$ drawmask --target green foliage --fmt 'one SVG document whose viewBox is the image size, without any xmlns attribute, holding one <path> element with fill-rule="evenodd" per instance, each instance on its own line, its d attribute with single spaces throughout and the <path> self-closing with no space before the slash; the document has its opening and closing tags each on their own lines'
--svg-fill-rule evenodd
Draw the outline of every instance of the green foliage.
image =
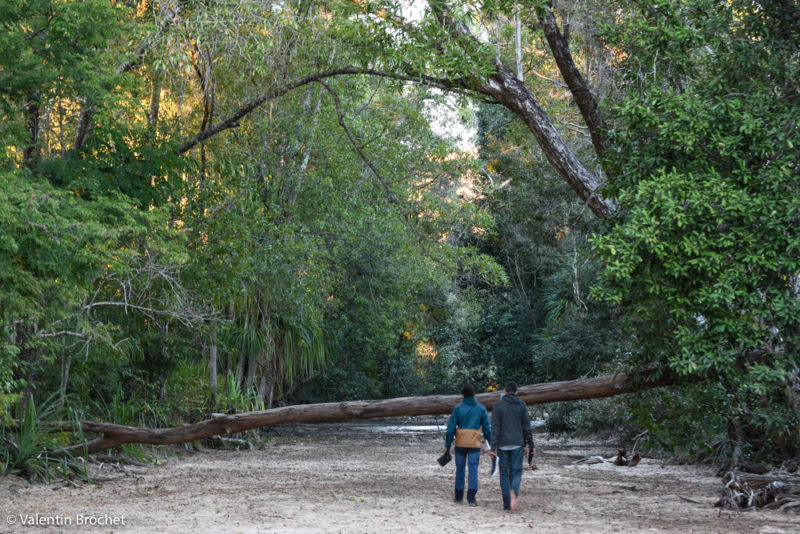
<svg viewBox="0 0 800 534">
<path fill-rule="evenodd" d="M 794 454 L 800 446 L 794 427 L 800 420 L 792 382 L 797 373 L 800 306 L 798 286 L 800 234 L 797 171 L 800 163 L 796 125 L 800 68 L 795 46 L 800 35 L 796 7 L 769 1 L 761 9 L 749 2 L 686 1 L 657 3 L 654 8 L 631 14 L 615 35 L 628 60 L 622 65 L 628 75 L 628 92 L 612 107 L 618 123 L 611 135 L 615 149 L 607 164 L 617 177 L 611 187 L 617 194 L 621 214 L 607 235 L 597 237 L 594 243 L 606 266 L 595 296 L 625 307 L 627 321 L 636 334 L 640 349 L 632 354 L 632 365 L 667 365 L 681 375 L 706 376 L 715 386 L 704 384 L 684 389 L 683 409 L 668 412 L 693 414 L 685 428 L 698 428 L 696 420 L 715 421 L 706 427 L 726 431 L 738 454 L 770 456 L 769 442 L 784 441 L 784 454 Z M 701 433 L 682 430 L 671 435 L 699 441 Z M 640 32 L 643 26 L 659 28 L 655 33 Z"/>
<path fill-rule="evenodd" d="M 574 435 L 608 439 L 616 439 L 621 447 L 627 448 L 632 445 L 635 438 L 641 433 L 640 426 L 636 426 L 637 421 L 631 421 L 631 408 L 634 404 L 630 399 L 618 397 L 546 404 L 537 406 L 546 417 L 545 428 L 549 435 Z M 642 402 L 637 397 L 635 402 Z"/>
<path fill-rule="evenodd" d="M 468 380 L 480 389 L 495 389 L 512 379 L 522 384 L 571 379 L 600 374 L 625 346 L 625 339 L 614 326 L 617 317 L 608 306 L 589 301 L 585 293 L 594 281 L 598 267 L 597 262 L 589 253 L 586 235 L 595 222 L 571 224 L 581 218 L 582 207 L 537 149 L 525 147 L 525 127 L 499 106 L 482 106 L 478 112 L 478 134 L 482 171 L 478 186 L 482 194 L 479 202 L 495 219 L 491 233 L 465 233 L 465 241 L 496 261 L 507 274 L 506 285 L 488 286 L 482 281 L 463 276 L 453 299 L 453 317 L 436 335 L 444 354 L 454 362 L 453 386 Z M 554 421 L 560 418 L 553 412 Z"/>
<path fill-rule="evenodd" d="M 0 173 L 0 326 L 0 343 L 3 347 L 0 358 L 3 363 L 0 384 L 0 394 L 19 393 L 32 378 L 49 365 L 57 365 L 55 355 L 66 347 L 89 347 L 90 342 L 109 347 L 114 345 L 114 327 L 93 310 L 88 299 L 92 292 L 97 296 L 100 292 L 100 281 L 119 273 L 137 254 L 137 247 L 150 239 L 148 235 L 153 223 L 159 220 L 158 211 L 139 213 L 128 199 L 118 194 L 87 201 L 69 191 L 60 190 L 25 170 Z"/>
<path fill-rule="evenodd" d="M 41 305 L 43 298 L 57 306 L 65 306 L 75 293 L 101 274 L 104 265 L 112 261 L 112 256 L 119 254 L 116 245 L 135 230 L 135 219 L 123 197 L 101 198 L 94 202 L 85 202 L 70 192 L 62 192 L 24 171 L 1 173 L 0 178 L 0 233 L 0 300 L 3 320 L 10 321 L 22 316 L 44 319 L 50 307 Z"/>
<path fill-rule="evenodd" d="M 257 91 L 321 68 L 334 56 L 342 63 L 359 64 L 374 53 L 341 45 L 391 38 L 386 29 L 352 16 L 331 25 L 306 5 L 266 6 L 181 5 L 181 16 L 158 21 L 163 12 L 145 13 L 106 2 L 8 2 L 3 3 L 4 50 L 0 60 L 0 95 L 3 107 L 3 176 L 0 206 L 0 281 L 2 364 L 0 394 L 9 407 L 24 386 L 75 395 L 97 415 L 133 419 L 130 424 L 169 424 L 202 416 L 209 407 L 207 359 L 212 346 L 217 351 L 220 380 L 217 403 L 239 410 L 281 402 L 284 394 L 333 368 L 330 363 L 345 360 L 365 373 L 373 397 L 397 392 L 403 383 L 412 391 L 428 391 L 446 370 L 445 360 L 418 356 L 430 326 L 442 321 L 444 292 L 457 269 L 476 280 L 505 284 L 505 273 L 491 258 L 472 247 L 440 239 L 476 226 L 491 231 L 491 217 L 457 198 L 452 189 L 467 165 L 448 157 L 452 147 L 433 136 L 422 111 L 429 92 L 357 76 L 347 83 L 327 82 L 343 107 L 337 111 L 323 86 L 304 87 L 252 113 L 231 135 L 219 134 L 185 157 L 177 154 L 174 146 L 248 99 Z M 331 6 L 331 13 L 361 8 L 344 3 Z M 208 102 L 210 88 L 203 76 L 213 76 L 213 102 Z M 195 96 L 212 107 L 195 107 Z M 85 140 L 74 140 L 85 123 Z M 343 134 L 340 119 L 354 137 Z"/>
<path fill-rule="evenodd" d="M 113 43 L 128 30 L 126 21 L 131 10 L 122 3 L 115 4 L 99 0 L 72 2 L 3 0 L 0 4 L 0 24 L 4 28 L 0 38 L 0 105 L 4 118 L 0 133 L 3 139 L 3 156 L 16 160 L 22 151 L 10 149 L 14 145 L 27 146 L 26 122 L 32 110 L 43 110 L 54 101 L 60 102 L 59 111 L 53 110 L 54 117 L 69 108 L 76 109 L 81 102 L 90 103 L 98 110 L 118 102 L 114 90 L 127 81 L 116 71 L 115 61 L 118 57 Z M 62 137 L 60 150 L 67 149 Z M 43 147 L 38 143 L 37 150 Z"/>
<path fill-rule="evenodd" d="M 64 434 L 53 434 L 49 427 L 61 420 L 71 411 L 59 407 L 53 397 L 43 403 L 38 413 L 32 397 L 28 397 L 27 405 L 24 418 L 20 423 L 19 427 L 15 428 L 5 423 L 0 424 L 0 475 L 14 474 L 23 476 L 33 481 L 49 482 L 53 477 L 67 479 L 76 476 L 90 482 L 85 462 L 64 448 L 67 444 Z M 72 421 L 78 421 L 72 416 Z"/>
<path fill-rule="evenodd" d="M 241 385 L 232 372 L 228 372 L 227 376 L 223 380 L 220 385 L 220 395 L 217 403 L 226 410 L 238 413 L 265 409 L 264 400 L 254 391 L 243 391 Z"/>
<path fill-rule="evenodd" d="M 424 109 L 442 96 L 398 80 L 360 76 L 329 78 L 275 98 L 272 92 L 289 81 L 342 64 L 449 78 L 458 86 L 493 71 L 493 58 L 511 59 L 513 1 L 431 5 L 413 25 L 400 22 L 403 7 L 394 1 L 262 4 L 180 3 L 163 10 L 147 3 L 0 0 L 0 392 L 0 421 L 11 422 L 24 389 L 76 397 L 86 413 L 136 425 L 179 424 L 218 409 L 245 411 L 287 402 L 451 392 L 465 379 L 484 390 L 513 377 L 521 382 L 566 379 L 606 372 L 615 365 L 659 365 L 712 379 L 663 400 L 664 412 L 707 414 L 709 436 L 726 432 L 732 455 L 794 451 L 785 439 L 797 421 L 798 248 L 797 13 L 790 3 L 705 0 L 614 2 L 614 10 L 570 3 L 558 7 L 563 20 L 576 21 L 570 40 L 573 55 L 586 60 L 587 69 L 614 54 L 620 78 L 597 83 L 623 90 L 603 95 L 612 113 L 608 169 L 621 214 L 609 228 L 592 219 L 530 141 L 528 128 L 495 106 L 478 110 L 480 160 L 453 155 L 453 146 L 433 135 Z M 570 145 L 585 162 L 595 159 L 569 95 L 548 80 L 558 76 L 534 21 L 539 1 L 522 10 L 528 81 Z M 174 148 L 253 100 L 261 103 L 243 119 L 182 155 Z M 684 441 L 705 423 L 680 419 L 662 437 Z M 553 416 L 569 428 L 589 425 L 581 410 L 563 409 Z M 455 36 L 441 19 L 481 29 L 479 41 Z M 209 355 L 216 353 L 219 384 L 212 406 Z M 622 309 L 635 336 L 633 346 L 618 326 Z M 609 47 L 599 47 L 594 29 L 603 22 Z M 586 299 L 587 288 L 595 284 L 599 300 Z"/>
<path fill-rule="evenodd" d="M 654 449 L 669 451 L 678 458 L 690 461 L 710 460 L 721 463 L 733 456 L 736 442 L 728 439 L 728 422 L 713 412 L 712 408 L 728 411 L 731 398 L 720 384 L 711 383 L 704 385 L 683 385 L 663 391 L 653 391 L 632 396 L 627 403 L 633 417 L 632 422 L 649 431 L 644 445 Z M 773 450 L 768 453 L 777 458 L 778 451 Z M 747 450 L 747 455 L 752 456 L 753 450 Z M 771 457 L 765 453 L 764 458 Z"/>
<path fill-rule="evenodd" d="M 11 417 L 11 407 L 17 403 L 22 396 L 20 393 L 0 393 L 0 423 L 10 424 L 13 420 Z M 5 388 L 9 391 L 15 391 L 13 384 L 6 383 Z"/>
<path fill-rule="evenodd" d="M 299 388 L 289 397 L 292 403 L 324 402 L 335 399 L 346 400 L 376 399 L 383 397 L 382 382 L 377 379 L 377 374 L 368 363 L 360 365 L 347 362 L 337 363 L 323 375 L 314 381 L 311 386 Z"/>
<path fill-rule="evenodd" d="M 0 339 L 0 423 L 6 423 L 11 421 L 11 408 L 21 397 L 20 393 L 24 387 L 24 381 L 16 378 L 19 365 L 17 357 L 19 349 L 15 344 L 11 343 L 7 336 L 2 336 Z"/>
</svg>

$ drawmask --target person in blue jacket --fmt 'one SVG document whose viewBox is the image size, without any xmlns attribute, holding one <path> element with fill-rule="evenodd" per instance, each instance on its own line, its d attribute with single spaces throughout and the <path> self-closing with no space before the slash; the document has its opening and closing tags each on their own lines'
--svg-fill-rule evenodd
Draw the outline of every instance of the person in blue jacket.
<svg viewBox="0 0 800 534">
<path fill-rule="evenodd" d="M 482 438 L 491 443 L 491 426 L 488 413 L 485 407 L 476 401 L 474 387 L 469 384 L 465 384 L 461 391 L 464 400 L 454 407 L 448 422 L 445 444 L 445 452 L 449 452 L 451 446 L 455 438 L 455 450 L 456 470 L 454 499 L 456 503 L 462 503 L 464 495 L 465 475 L 465 468 L 468 463 L 469 469 L 467 500 L 470 506 L 477 506 L 476 495 L 478 488 L 478 466 L 481 453 Z"/>
</svg>

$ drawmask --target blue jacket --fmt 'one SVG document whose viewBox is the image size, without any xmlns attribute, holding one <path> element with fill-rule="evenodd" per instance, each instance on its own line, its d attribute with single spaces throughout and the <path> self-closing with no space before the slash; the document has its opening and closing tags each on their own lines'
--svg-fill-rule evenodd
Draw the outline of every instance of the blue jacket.
<svg viewBox="0 0 800 534">
<path fill-rule="evenodd" d="M 483 429 L 483 437 L 489 442 L 491 442 L 491 427 L 488 413 L 485 407 L 477 402 L 474 397 L 467 397 L 459 404 L 455 406 L 449 419 L 447 429 L 445 446 L 450 448 L 455 436 L 456 428 L 469 429 Z"/>
</svg>

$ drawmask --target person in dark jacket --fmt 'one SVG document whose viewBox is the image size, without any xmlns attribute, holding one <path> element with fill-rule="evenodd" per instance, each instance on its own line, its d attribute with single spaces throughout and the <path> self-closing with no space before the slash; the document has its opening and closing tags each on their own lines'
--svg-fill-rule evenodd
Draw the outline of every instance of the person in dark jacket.
<svg viewBox="0 0 800 534">
<path fill-rule="evenodd" d="M 478 488 L 478 467 L 481 451 L 481 431 L 486 441 L 491 441 L 491 429 L 488 413 L 485 407 L 476 401 L 474 388 L 469 384 L 465 384 L 462 389 L 463 401 L 454 407 L 448 422 L 444 451 L 448 452 L 455 438 L 455 450 L 456 470 L 454 500 L 458 503 L 463 503 L 465 479 L 465 467 L 469 464 L 469 473 L 467 499 L 470 506 L 477 506 L 476 495 Z"/>
<path fill-rule="evenodd" d="M 499 474 L 504 510 L 516 510 L 523 467 L 523 458 L 527 452 L 535 450 L 533 442 L 529 415 L 526 404 L 516 395 L 517 384 L 510 380 L 506 385 L 500 401 L 493 406 L 491 424 L 491 454 L 498 457 L 499 463 Z"/>
</svg>

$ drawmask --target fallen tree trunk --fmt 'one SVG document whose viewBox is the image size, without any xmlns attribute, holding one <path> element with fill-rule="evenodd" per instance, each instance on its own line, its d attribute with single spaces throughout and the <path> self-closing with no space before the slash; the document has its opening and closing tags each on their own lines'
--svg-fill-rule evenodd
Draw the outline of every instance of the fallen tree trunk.
<svg viewBox="0 0 800 534">
<path fill-rule="evenodd" d="M 99 433 L 104 435 L 67 450 L 72 453 L 95 453 L 128 443 L 154 444 L 158 445 L 184 443 L 219 435 L 227 435 L 267 426 L 303 422 L 322 422 L 338 420 L 377 418 L 383 417 L 449 414 L 454 406 L 462 400 L 461 395 L 436 395 L 438 396 L 410 397 L 381 400 L 340 402 L 289 406 L 267 410 L 237 414 L 213 414 L 211 418 L 200 422 L 180 427 L 154 429 L 140 428 L 101 422 L 84 421 L 80 423 L 80 430 L 84 433 Z M 625 374 L 523 386 L 518 389 L 518 396 L 528 404 L 576 400 L 605 397 L 673 384 L 675 379 L 669 375 L 656 378 L 649 376 L 634 380 Z M 500 399 L 500 391 L 476 395 L 476 399 L 489 409 Z M 73 427 L 66 426 L 61 429 L 79 430 Z"/>
</svg>

